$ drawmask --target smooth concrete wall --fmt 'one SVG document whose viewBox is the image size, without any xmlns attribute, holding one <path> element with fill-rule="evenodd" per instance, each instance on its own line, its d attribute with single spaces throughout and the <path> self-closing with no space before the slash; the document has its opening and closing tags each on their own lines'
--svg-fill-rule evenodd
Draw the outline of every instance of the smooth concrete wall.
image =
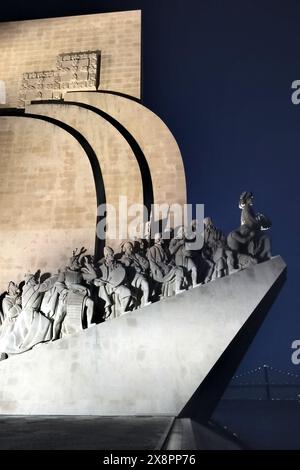
<svg viewBox="0 0 300 470">
<path fill-rule="evenodd" d="M 40 269 L 44 272 L 57 272 L 57 269 L 65 266 L 74 248 L 85 245 L 90 252 L 94 251 L 95 237 L 96 211 L 97 207 L 94 179 L 90 163 L 86 154 L 79 142 L 68 132 L 53 124 L 41 120 L 22 117 L 0 117 L 0 215 L 0 233 L 1 237 L 0 252 L 0 293 L 7 289 L 7 283 L 11 280 L 18 282 L 22 281 L 26 272 Z"/>
<path fill-rule="evenodd" d="M 164 122 L 150 110 L 141 104 L 128 98 L 106 93 L 69 92 L 65 96 L 65 100 L 86 103 L 96 107 L 100 109 L 116 119 L 129 131 L 139 144 L 147 160 L 151 174 L 154 197 L 154 202 L 158 204 L 165 203 L 170 204 L 177 203 L 181 205 L 187 203 L 185 172 L 180 150 L 174 137 Z"/>
<path fill-rule="evenodd" d="M 5 82 L 7 98 L 6 105 L 14 107 L 18 102 L 18 95 L 23 73 L 28 72 L 48 71 L 55 69 L 57 56 L 62 53 L 101 50 L 100 89 L 122 92 L 140 98 L 141 44 L 141 11 L 136 11 L 121 12 L 65 17 L 0 23 L 0 78 Z"/>
<path fill-rule="evenodd" d="M 53 343 L 38 346 L 33 350 L 0 363 L 0 414 L 73 414 L 124 415 L 177 415 L 181 410 L 254 310 L 284 270 L 286 265 L 279 256 L 269 261 L 159 302 L 111 321 L 91 327 L 87 330 Z"/>
<path fill-rule="evenodd" d="M 103 179 L 105 189 L 106 203 L 113 205 L 116 211 L 117 230 L 120 226 L 119 221 L 123 220 L 124 229 L 127 229 L 129 222 L 135 217 L 131 216 L 126 219 L 127 215 L 124 211 L 119 211 L 119 196 L 125 196 L 129 207 L 134 204 L 143 204 L 143 188 L 140 170 L 135 156 L 132 149 L 124 137 L 115 127 L 102 117 L 91 111 L 75 105 L 67 104 L 33 104 L 26 107 L 26 113 L 38 114 L 57 119 L 71 126 L 82 134 L 88 141 L 92 147 L 98 159 Z M 117 237 L 113 239 L 107 239 L 107 244 L 118 249 L 121 241 L 130 237 L 126 233 L 123 237 L 119 237 L 117 232 Z M 108 215 L 107 220 L 108 226 L 110 223 L 110 218 Z M 90 200 L 86 200 L 87 207 Z"/>
</svg>

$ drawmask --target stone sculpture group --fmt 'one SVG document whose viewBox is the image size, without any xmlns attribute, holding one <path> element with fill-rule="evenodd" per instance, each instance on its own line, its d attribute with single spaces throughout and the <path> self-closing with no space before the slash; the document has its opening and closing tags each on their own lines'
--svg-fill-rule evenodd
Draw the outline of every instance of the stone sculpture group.
<svg viewBox="0 0 300 470">
<path fill-rule="evenodd" d="M 155 233 L 153 242 L 148 234 L 142 239 L 123 241 L 117 254 L 109 245 L 104 248 L 104 257 L 98 261 L 86 253 L 84 248 L 74 250 L 68 266 L 64 269 L 44 280 L 40 273 L 26 275 L 24 281 L 19 285 L 11 281 L 6 292 L 2 295 L 2 308 L 0 307 L 0 360 L 5 359 L 11 355 L 22 353 L 41 343 L 55 340 L 101 322 L 112 319 L 161 299 L 225 276 L 271 258 L 271 242 L 264 232 L 271 227 L 270 221 L 263 215 L 253 210 L 253 194 L 249 192 L 242 192 L 238 203 L 241 210 L 241 226 L 226 237 L 221 230 L 217 229 L 209 217 L 204 219 L 203 245 L 201 249 L 195 250 L 187 249 L 195 237 L 198 222 L 194 220 L 190 227 L 179 227 L 166 237 L 164 233 Z"/>
</svg>

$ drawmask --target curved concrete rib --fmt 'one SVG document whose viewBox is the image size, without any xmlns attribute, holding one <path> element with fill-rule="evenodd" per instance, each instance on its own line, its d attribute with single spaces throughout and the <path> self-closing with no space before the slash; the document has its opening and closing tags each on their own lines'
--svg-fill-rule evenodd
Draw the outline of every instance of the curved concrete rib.
<svg viewBox="0 0 300 470">
<path fill-rule="evenodd" d="M 171 204 L 176 203 L 182 204 L 186 203 L 186 185 L 184 168 L 180 150 L 173 135 L 160 118 L 147 108 L 141 104 L 131 99 L 110 93 L 100 92 L 70 92 L 65 94 L 65 101 L 86 103 L 93 106 L 97 107 L 111 116 L 121 123 L 132 135 L 136 140 L 141 148 L 147 160 L 150 170 L 153 186 L 154 202 Z"/>
<path fill-rule="evenodd" d="M 156 303 L 137 311 L 126 314 L 119 318 L 90 328 L 75 335 L 41 346 L 20 356 L 10 358 L 0 363 L 0 414 L 95 414 L 105 416 L 128 415 L 178 415 L 190 401 L 201 384 L 226 351 L 243 327 L 247 329 L 248 321 L 255 317 L 263 318 L 259 308 L 283 278 L 287 266 L 279 256 L 271 260 Z M 209 390 L 215 397 L 217 392 L 221 393 L 224 386 L 222 374 L 218 370 L 220 381 L 215 381 L 216 390 Z M 260 324 L 253 327 L 253 322 L 248 334 L 252 339 Z M 245 348 L 235 350 L 240 361 Z"/>
<path fill-rule="evenodd" d="M 117 221 L 124 219 L 124 227 L 127 227 L 126 218 L 126 214 L 119 212 L 119 196 L 127 196 L 128 206 L 134 204 L 143 204 L 143 189 L 141 176 L 139 167 L 134 154 L 130 146 L 126 140 L 118 130 L 102 117 L 92 111 L 73 104 L 49 103 L 33 103 L 26 107 L 26 112 L 59 119 L 79 131 L 89 142 L 98 158 L 104 183 L 106 198 L 106 203 L 114 206 L 116 210 Z M 119 245 L 120 239 L 117 235 L 116 239 L 107 239 L 107 243 L 116 249 Z M 111 224 L 108 216 L 107 224 Z"/>
<path fill-rule="evenodd" d="M 68 259 L 75 247 L 85 245 L 90 252 L 94 252 L 96 212 L 97 201 L 92 168 L 82 143 L 69 132 L 55 124 L 30 117 L 10 115 L 6 117 L 1 115 L 0 145 L 6 151 L 1 155 L 0 196 L 0 210 L 1 214 L 0 227 L 1 232 L 0 261 L 0 292 L 6 291 L 8 280 L 22 281 L 27 270 L 34 272 L 39 269 L 53 273 L 68 263 Z"/>
</svg>

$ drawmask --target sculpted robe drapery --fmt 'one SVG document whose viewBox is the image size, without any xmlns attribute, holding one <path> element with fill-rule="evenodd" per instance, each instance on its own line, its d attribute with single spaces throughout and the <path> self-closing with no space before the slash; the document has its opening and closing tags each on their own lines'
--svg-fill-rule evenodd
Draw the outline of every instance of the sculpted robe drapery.
<svg viewBox="0 0 300 470">
<path fill-rule="evenodd" d="M 176 293 L 179 292 L 184 278 L 182 268 L 171 264 L 169 261 L 168 255 L 160 244 L 156 244 L 149 248 L 148 254 L 148 258 L 153 279 L 157 282 L 162 283 L 162 296 L 167 297 L 173 295 L 175 290 Z"/>
<path fill-rule="evenodd" d="M 21 307 L 16 302 L 16 296 L 11 295 L 7 294 L 4 298 L 2 303 L 3 317 L 3 321 L 0 328 L 0 338 L 10 333 L 13 329 L 17 318 L 21 311 Z"/>
<path fill-rule="evenodd" d="M 52 336 L 52 321 L 40 313 L 39 310 L 44 292 L 49 289 L 49 284 L 46 282 L 41 284 L 37 283 L 31 278 L 24 286 L 22 292 L 22 310 L 18 315 L 11 331 L 0 337 L 0 352 L 4 352 L 8 354 L 16 354 L 24 352 L 30 349 L 37 344 L 42 342 L 49 341 Z"/>
</svg>

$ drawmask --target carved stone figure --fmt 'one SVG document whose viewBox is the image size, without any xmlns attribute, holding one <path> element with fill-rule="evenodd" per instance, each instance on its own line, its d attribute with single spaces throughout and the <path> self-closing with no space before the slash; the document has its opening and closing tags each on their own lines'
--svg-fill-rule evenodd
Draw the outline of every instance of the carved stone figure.
<svg viewBox="0 0 300 470">
<path fill-rule="evenodd" d="M 150 223 L 146 224 L 147 239 L 122 242 L 120 253 L 115 253 L 108 245 L 104 249 L 104 258 L 97 264 L 91 255 L 83 256 L 86 251 L 83 247 L 79 250 L 74 250 L 68 267 L 42 282 L 38 282 L 33 274 L 27 275 L 22 290 L 13 282 L 9 283 L 7 293 L 2 296 L 2 309 L 0 316 L 0 360 L 6 359 L 10 355 L 24 352 L 41 343 L 57 339 L 64 335 L 73 333 L 91 325 L 94 317 L 95 304 L 104 304 L 104 319 L 112 319 L 141 306 L 147 305 L 153 288 L 155 296 L 167 297 L 180 292 L 191 284 L 195 288 L 199 277 L 201 281 L 207 282 L 265 260 L 271 257 L 271 242 L 264 232 L 271 227 L 271 223 L 265 215 L 255 212 L 253 206 L 253 193 L 243 192 L 238 200 L 241 211 L 241 226 L 225 237 L 221 230 L 216 228 L 210 217 L 204 218 L 203 247 L 195 250 L 188 250 L 196 238 L 197 221 L 193 220 L 189 231 L 185 232 L 184 227 L 179 227 L 175 236 L 172 228 L 167 243 L 160 232 L 155 235 L 154 243 L 151 247 Z M 98 297 L 92 297 L 98 287 Z"/>
<path fill-rule="evenodd" d="M 212 258 L 215 266 L 214 267 L 214 278 L 219 278 L 223 277 L 227 274 L 228 270 L 227 264 L 227 260 L 225 247 L 223 241 L 220 240 L 216 242 L 212 255 Z"/>
<path fill-rule="evenodd" d="M 244 255 L 242 257 L 248 256 L 259 262 L 271 258 L 271 246 L 270 239 L 263 232 L 271 227 L 271 223 L 265 215 L 258 213 L 256 214 L 253 208 L 253 193 L 244 191 L 241 195 L 239 201 L 239 207 L 241 210 L 241 226 L 236 230 L 230 233 L 227 238 L 227 243 L 233 252 Z"/>
<path fill-rule="evenodd" d="M 25 278 L 25 283 L 22 290 L 22 300 L 21 298 L 22 310 L 18 315 L 11 331 L 0 338 L 0 351 L 9 355 L 21 353 L 27 351 L 37 344 L 48 341 L 52 338 L 52 321 L 48 318 L 41 314 L 39 310 L 44 292 L 49 289 L 49 283 L 40 283 L 35 280 L 35 276 L 32 274 L 28 274 Z"/>
<path fill-rule="evenodd" d="M 209 271 L 207 275 L 207 280 L 211 280 L 217 278 L 225 276 L 228 272 L 228 268 L 227 257 L 231 262 L 231 257 L 227 246 L 226 245 L 226 239 L 224 235 L 221 230 L 217 229 L 213 223 L 211 217 L 206 217 L 203 222 L 204 222 L 204 240 L 203 255 L 205 260 L 209 263 L 209 261 L 214 263 L 209 265 Z"/>
<path fill-rule="evenodd" d="M 45 284 L 49 283 L 49 290 L 47 290 L 44 294 L 41 305 L 40 310 L 45 316 L 49 318 L 53 318 L 55 316 L 57 309 L 59 298 L 59 294 L 58 290 L 56 286 L 56 283 L 58 279 L 58 275 L 54 275 L 49 278 L 45 281 Z"/>
<path fill-rule="evenodd" d="M 239 203 L 239 207 L 241 210 L 241 226 L 245 225 L 246 226 L 250 229 L 255 230 L 260 227 L 258 225 L 253 207 L 253 193 L 245 191 L 240 195 Z"/>
<path fill-rule="evenodd" d="M 147 255 L 149 244 L 147 240 L 142 238 L 139 238 L 134 240 L 134 249 L 135 253 L 136 253 L 144 258 L 147 263 L 147 267 L 146 270 L 148 274 L 149 268 L 149 263 L 147 259 Z"/>
<path fill-rule="evenodd" d="M 138 295 L 139 299 L 141 296 L 141 306 L 144 306 L 150 303 L 149 300 L 149 284 L 146 278 L 146 273 L 149 268 L 149 264 L 148 260 L 139 254 L 134 252 L 134 244 L 131 242 L 127 242 L 123 244 L 123 255 L 119 261 L 124 265 L 126 269 L 126 273 L 129 284 L 140 293 L 143 295 Z"/>
<path fill-rule="evenodd" d="M 53 333 L 52 340 L 56 340 L 61 336 L 62 332 L 62 325 L 66 315 L 66 307 L 68 290 L 64 282 L 64 272 L 59 272 L 58 276 L 55 283 L 53 287 L 47 296 L 45 302 L 42 303 L 43 312 L 50 318 L 52 318 L 54 322 L 53 327 Z"/>
<path fill-rule="evenodd" d="M 7 292 L 3 300 L 2 304 L 2 308 L 3 314 L 2 323 L 0 329 L 0 337 L 9 334 L 13 329 L 16 320 L 18 316 L 21 312 L 21 293 L 19 288 L 13 281 L 9 281 Z"/>
<path fill-rule="evenodd" d="M 164 248 L 162 236 L 160 232 L 155 235 L 155 244 L 149 248 L 148 257 L 150 264 L 150 268 L 153 280 L 160 284 L 161 284 L 161 293 L 164 298 L 178 293 L 183 289 L 185 281 L 183 270 L 182 268 L 175 265 L 174 261 L 171 260 L 168 252 Z"/>
<path fill-rule="evenodd" d="M 253 206 L 253 194 L 250 192 L 243 192 L 240 197 L 239 204 L 241 211 L 241 225 L 246 226 L 254 232 L 254 236 L 249 245 L 248 250 L 251 255 L 259 261 L 264 261 L 271 258 L 271 243 L 269 238 L 264 232 L 271 227 L 271 221 L 263 214 L 259 213 L 255 213 Z"/>
<path fill-rule="evenodd" d="M 194 288 L 197 284 L 197 268 L 191 256 L 191 252 L 186 249 L 186 243 L 184 227 L 182 226 L 178 228 L 176 236 L 170 240 L 169 247 L 170 254 L 175 257 L 175 262 L 176 266 L 181 267 L 185 270 L 188 275 L 189 280 Z"/>
<path fill-rule="evenodd" d="M 206 281 L 211 280 L 212 275 L 214 268 L 214 263 L 210 259 L 205 257 L 204 248 L 204 233 L 202 230 L 202 243 L 200 243 L 200 247 L 198 248 L 194 245 L 197 241 L 197 237 L 200 237 L 199 222 L 197 219 L 193 219 L 190 226 L 186 230 L 185 237 L 187 242 L 193 246 L 193 250 L 189 250 L 189 254 L 197 268 L 197 282 L 202 284 Z"/>
<path fill-rule="evenodd" d="M 57 281 L 55 285 L 59 294 L 59 301 L 58 310 L 55 316 L 54 325 L 54 335 L 53 339 L 58 339 L 59 335 L 71 334 L 82 329 L 86 326 L 90 326 L 92 322 L 94 304 L 88 288 L 83 285 L 83 275 L 81 270 L 80 257 L 86 250 L 82 247 L 80 251 L 74 250 L 70 261 L 70 265 L 66 268 L 64 272 L 60 273 Z"/>
<path fill-rule="evenodd" d="M 106 246 L 104 249 L 104 261 L 100 266 L 100 277 L 94 280 L 95 286 L 99 287 L 98 296 L 104 301 L 105 319 L 110 318 L 115 318 L 126 312 L 129 308 L 131 300 L 131 290 L 125 285 L 126 277 L 126 272 L 124 266 L 115 259 L 114 250 L 110 247 Z"/>
<path fill-rule="evenodd" d="M 83 265 L 81 269 L 82 275 L 84 280 L 88 283 L 92 283 L 93 280 L 97 278 L 97 269 L 95 265 L 94 257 L 90 255 L 91 256 L 84 256 L 83 259 Z"/>
<path fill-rule="evenodd" d="M 248 248 L 250 242 L 253 238 L 255 234 L 255 231 L 250 229 L 249 227 L 245 225 L 241 225 L 239 228 L 233 231 L 228 235 L 227 242 L 228 245 L 233 252 L 236 252 L 242 254 L 249 254 Z"/>
<path fill-rule="evenodd" d="M 204 239 L 205 233 L 205 227 L 204 225 L 203 238 L 203 245 L 201 249 L 191 251 L 191 255 L 197 267 L 200 281 L 202 284 L 210 281 L 212 278 L 214 270 L 214 262 L 210 259 L 211 253 Z M 188 239 L 190 243 L 194 243 L 196 239 L 195 231 L 199 231 L 198 223 L 199 224 L 198 220 L 194 219 L 191 224 L 190 230 L 188 232 Z"/>
</svg>

